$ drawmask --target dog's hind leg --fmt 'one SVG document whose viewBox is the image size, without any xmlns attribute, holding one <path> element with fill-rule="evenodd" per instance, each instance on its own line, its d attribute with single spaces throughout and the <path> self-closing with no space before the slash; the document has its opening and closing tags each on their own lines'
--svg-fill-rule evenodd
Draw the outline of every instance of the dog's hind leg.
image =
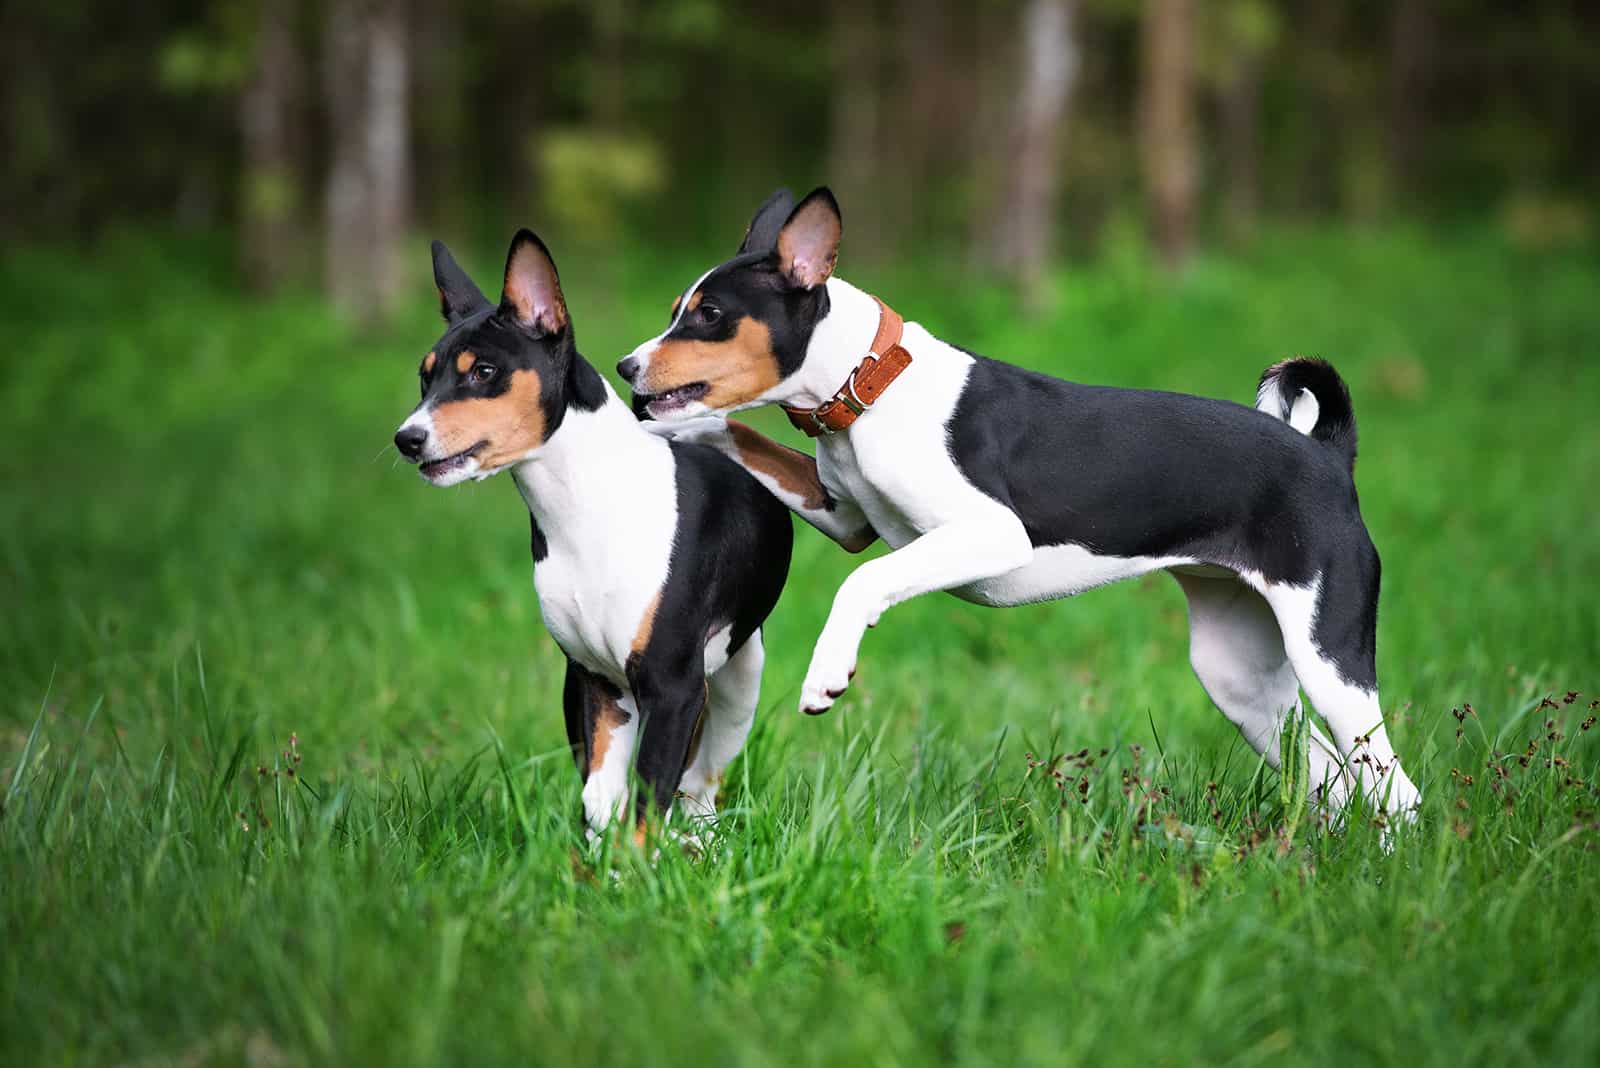
<svg viewBox="0 0 1600 1068">
<path fill-rule="evenodd" d="M 1419 791 L 1407 775 L 1387 735 L 1378 696 L 1375 661 L 1376 601 L 1376 553 L 1367 562 L 1365 557 L 1333 563 L 1309 586 L 1262 583 L 1261 590 L 1279 623 L 1285 648 L 1300 684 L 1328 726 L 1352 780 L 1371 801 L 1390 814 L 1412 814 L 1421 800 Z"/>
<path fill-rule="evenodd" d="M 1279 740 L 1286 714 L 1299 708 L 1299 686 L 1274 614 L 1261 595 L 1233 576 L 1212 577 L 1173 572 L 1188 600 L 1191 666 L 1206 692 L 1256 752 L 1262 754 L 1273 769 L 1280 766 Z M 1313 723 L 1310 730 L 1309 767 L 1312 794 L 1331 808 L 1343 807 L 1351 784 L 1337 749 Z"/>
<path fill-rule="evenodd" d="M 761 632 L 757 629 L 746 641 L 708 680 L 709 697 L 698 737 L 679 788 L 682 808 L 686 815 L 703 819 L 715 819 L 717 796 L 725 769 L 742 749 L 752 727 L 758 703 L 764 655 Z"/>
</svg>

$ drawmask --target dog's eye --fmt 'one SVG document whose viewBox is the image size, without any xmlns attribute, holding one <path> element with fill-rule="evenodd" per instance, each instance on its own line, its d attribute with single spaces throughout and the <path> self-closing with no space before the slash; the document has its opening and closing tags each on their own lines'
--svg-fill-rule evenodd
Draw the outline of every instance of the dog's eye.
<svg viewBox="0 0 1600 1068">
<path fill-rule="evenodd" d="M 714 304 L 703 300 L 696 310 L 701 321 L 708 325 L 714 324 L 722 318 L 722 310 Z"/>
<path fill-rule="evenodd" d="M 493 365 L 480 362 L 471 367 L 470 378 L 474 383 L 481 384 L 490 381 L 496 373 L 497 368 Z"/>
</svg>

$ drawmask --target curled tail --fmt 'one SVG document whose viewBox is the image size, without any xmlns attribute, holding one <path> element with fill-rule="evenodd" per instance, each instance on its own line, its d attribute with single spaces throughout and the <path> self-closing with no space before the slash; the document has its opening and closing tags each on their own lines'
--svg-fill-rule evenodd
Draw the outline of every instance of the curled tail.
<svg viewBox="0 0 1600 1068">
<path fill-rule="evenodd" d="M 1295 429 L 1333 448 L 1343 455 L 1353 470 L 1357 452 L 1357 432 L 1352 403 L 1346 384 L 1330 364 L 1318 358 L 1295 357 L 1272 365 L 1263 372 L 1258 385 L 1256 408 L 1287 423 Z"/>
</svg>

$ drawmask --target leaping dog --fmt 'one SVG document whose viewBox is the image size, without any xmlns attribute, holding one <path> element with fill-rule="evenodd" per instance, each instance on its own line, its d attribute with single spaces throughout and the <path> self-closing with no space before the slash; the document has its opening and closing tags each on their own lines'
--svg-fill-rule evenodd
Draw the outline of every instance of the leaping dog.
<svg viewBox="0 0 1600 1068">
<path fill-rule="evenodd" d="M 1076 384 L 982 357 L 944 341 L 833 274 L 843 227 L 835 197 L 822 187 L 798 204 L 783 190 L 758 209 L 737 256 L 701 274 L 678 298 L 668 330 L 638 346 L 617 368 L 635 391 L 635 410 L 671 424 L 663 432 L 714 445 L 751 471 L 788 507 L 852 552 L 881 537 L 894 551 L 858 566 L 838 590 L 803 683 L 799 707 L 812 715 L 827 710 L 850 684 L 864 632 L 901 601 L 940 589 L 978 605 L 1007 606 L 1071 596 L 1090 588 L 1161 569 L 1173 575 L 1188 599 L 1191 665 L 1208 694 L 1252 746 L 1276 768 L 1280 727 L 1304 690 L 1333 736 L 1312 729 L 1309 770 L 1321 801 L 1339 807 L 1358 790 L 1393 814 L 1412 811 L 1420 800 L 1386 735 L 1378 697 L 1375 654 L 1380 561 L 1360 514 L 1353 476 L 1357 433 L 1348 390 L 1331 365 L 1297 358 L 1269 367 L 1260 378 L 1255 408 L 1183 394 Z M 815 460 L 721 417 L 771 402 L 783 405 L 793 423 L 817 442 Z"/>
</svg>

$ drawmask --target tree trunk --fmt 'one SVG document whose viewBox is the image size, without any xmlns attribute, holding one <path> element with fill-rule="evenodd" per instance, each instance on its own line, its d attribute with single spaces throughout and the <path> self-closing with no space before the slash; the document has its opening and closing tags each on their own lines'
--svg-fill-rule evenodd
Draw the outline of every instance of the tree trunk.
<svg viewBox="0 0 1600 1068">
<path fill-rule="evenodd" d="M 1193 0 L 1146 0 L 1143 20 L 1141 118 L 1142 149 L 1147 208 L 1156 248 L 1169 271 L 1181 267 L 1191 252 L 1196 178 L 1193 93 L 1195 12 Z"/>
<path fill-rule="evenodd" d="M 289 0 L 263 0 L 259 7 L 252 70 L 240 98 L 239 118 L 243 154 L 240 197 L 240 256 L 245 285 L 256 292 L 271 292 L 293 274 L 303 238 L 302 216 L 303 176 L 301 164 L 304 138 L 300 123 L 302 115 L 303 68 L 295 36 L 296 4 Z"/>
<path fill-rule="evenodd" d="M 890 120 L 879 129 L 887 164 L 873 204 L 884 220 L 888 236 L 898 249 L 918 243 L 916 236 L 930 232 L 929 204 L 936 201 L 942 160 L 936 158 L 937 147 L 948 142 L 951 112 L 944 104 L 944 72 L 949 63 L 950 6 L 947 0 L 895 0 L 892 9 L 893 34 L 890 40 L 897 55 L 881 55 L 876 62 L 894 64 L 893 91 L 889 94 Z"/>
<path fill-rule="evenodd" d="M 880 60 L 876 53 L 878 35 L 872 5 L 858 0 L 835 0 L 832 21 L 834 67 L 831 116 L 830 180 L 836 190 L 848 229 L 848 241 L 853 254 L 865 259 L 876 258 L 882 251 L 882 232 L 878 223 L 876 178 L 879 154 L 881 94 L 877 79 Z"/>
<path fill-rule="evenodd" d="M 1253 237 L 1260 208 L 1261 156 L 1260 120 L 1262 82 L 1261 77 L 1261 57 L 1253 52 L 1242 50 L 1234 57 L 1229 79 L 1223 89 L 1221 108 L 1227 188 L 1226 199 L 1226 222 L 1229 236 L 1236 242 L 1247 242 Z"/>
<path fill-rule="evenodd" d="M 470 180 L 465 161 L 472 158 L 467 147 L 467 132 L 472 130 L 466 100 L 466 67 L 460 10 L 449 4 L 422 4 L 413 9 L 412 50 L 416 60 L 414 92 L 414 145 L 417 158 L 427 160 L 427 166 L 416 171 L 412 202 L 414 222 L 421 222 L 441 233 L 458 233 L 464 224 L 463 205 Z M 521 145 L 510 146 L 521 161 Z"/>
<path fill-rule="evenodd" d="M 1029 303 L 1036 304 L 1040 298 L 1045 269 L 1053 250 L 1060 169 L 1060 145 L 1063 120 L 1079 61 L 1074 35 L 1075 0 L 1028 0 L 1021 19 L 1022 69 L 1014 106 L 1007 199 L 1000 235 L 1000 264 L 1017 275 Z"/>
<path fill-rule="evenodd" d="M 1389 57 L 1389 122 L 1388 139 L 1391 177 L 1394 188 L 1403 198 L 1414 189 L 1426 122 L 1426 94 L 1433 47 L 1433 18 L 1429 0 L 1395 0 L 1390 28 Z"/>
<path fill-rule="evenodd" d="M 385 317 L 406 297 L 401 249 L 409 219 L 410 167 L 408 94 L 409 64 L 404 0 L 332 0 L 329 6 L 325 52 L 325 83 L 333 154 L 327 188 L 326 268 L 329 297 L 343 312 L 368 321 Z"/>
</svg>

